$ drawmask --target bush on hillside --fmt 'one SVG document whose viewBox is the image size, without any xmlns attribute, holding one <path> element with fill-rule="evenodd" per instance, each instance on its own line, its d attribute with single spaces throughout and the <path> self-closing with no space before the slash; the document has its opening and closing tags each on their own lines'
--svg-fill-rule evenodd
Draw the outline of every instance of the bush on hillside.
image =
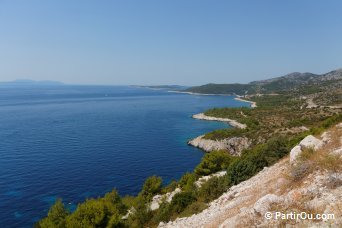
<svg viewBox="0 0 342 228">
<path fill-rule="evenodd" d="M 200 163 L 195 169 L 195 173 L 199 175 L 208 175 L 226 169 L 229 165 L 234 159 L 234 158 L 225 151 L 212 151 L 214 152 L 207 153 L 202 159 Z"/>
<path fill-rule="evenodd" d="M 37 223 L 36 227 L 61 227 L 65 227 L 65 220 L 69 213 L 65 208 L 64 205 L 60 199 L 57 199 L 54 205 L 53 204 L 49 210 L 47 217 L 43 219 L 39 222 Z"/>
<path fill-rule="evenodd" d="M 216 199 L 224 193 L 228 189 L 229 185 L 229 184 L 228 180 L 226 176 L 221 176 L 223 177 L 213 177 L 203 184 L 202 185 L 198 192 L 198 197 L 203 201 L 207 203 L 215 199 Z"/>
<path fill-rule="evenodd" d="M 289 152 L 288 141 L 281 137 L 277 137 L 269 140 L 266 144 L 260 145 L 246 151 L 241 158 L 237 159 L 231 163 L 227 170 L 227 174 L 228 180 L 230 184 L 237 184 L 243 181 L 248 179 L 264 168 L 273 164 Z"/>
<path fill-rule="evenodd" d="M 150 176 L 152 177 L 148 177 L 145 182 L 139 195 L 140 196 L 147 201 L 147 202 L 151 200 L 153 196 L 157 194 L 161 191 L 162 183 L 162 178 L 160 177 L 154 176 Z"/>
<path fill-rule="evenodd" d="M 66 227 L 103 227 L 109 224 L 113 224 L 117 227 L 121 225 L 121 214 L 125 213 L 126 207 L 122 204 L 121 199 L 115 189 L 111 192 L 106 194 L 103 198 L 93 199 L 88 199 L 83 203 L 78 205 L 77 209 L 69 216 L 67 217 L 66 222 Z"/>
<path fill-rule="evenodd" d="M 179 184 L 182 190 L 185 191 L 194 191 L 196 187 L 195 186 L 195 181 L 197 180 L 197 176 L 193 173 L 188 173 L 187 171 L 181 178 L 179 182 Z"/>
<path fill-rule="evenodd" d="M 173 212 L 179 213 L 185 210 L 187 206 L 191 204 L 192 202 L 196 201 L 196 197 L 194 196 L 192 192 L 181 192 L 177 194 L 173 197 L 173 198 L 171 202 L 171 207 Z"/>
</svg>

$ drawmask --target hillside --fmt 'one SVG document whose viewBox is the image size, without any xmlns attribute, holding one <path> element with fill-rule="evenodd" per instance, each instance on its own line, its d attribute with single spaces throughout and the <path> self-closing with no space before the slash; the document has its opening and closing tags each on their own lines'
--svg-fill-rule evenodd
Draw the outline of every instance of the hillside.
<svg viewBox="0 0 342 228">
<path fill-rule="evenodd" d="M 342 150 L 342 124 L 338 124 L 316 138 L 317 142 L 313 143 L 305 139 L 299 144 L 302 148 L 312 146 L 317 148 L 315 151 L 306 149 L 292 161 L 293 150 L 291 154 L 269 168 L 265 168 L 252 178 L 232 187 L 216 200 L 210 203 L 209 208 L 200 213 L 187 218 L 179 218 L 172 222 L 166 223 L 160 223 L 159 227 L 284 227 L 289 224 L 298 227 L 338 227 L 342 223 L 341 219 L 342 211 L 342 178 L 341 174 L 342 170 L 341 162 Z M 307 216 L 307 219 L 297 219 L 296 215 L 300 215 Z M 312 135 L 305 138 L 312 139 Z M 315 217 L 319 215 L 324 218 L 321 218 Z M 283 216 L 287 216 L 284 220 Z"/>
<path fill-rule="evenodd" d="M 272 93 L 281 94 L 291 92 L 295 93 L 299 95 L 311 94 L 313 92 L 319 92 L 327 88 L 331 88 L 335 91 L 339 93 L 339 96 L 341 96 L 342 78 L 342 69 L 339 69 L 320 75 L 309 73 L 299 73 L 297 72 L 288 74 L 284 76 L 258 81 L 254 81 L 247 84 L 210 84 L 188 88 L 184 91 L 196 93 L 211 94 L 233 94 L 240 95 L 265 94 L 274 94 Z"/>
</svg>

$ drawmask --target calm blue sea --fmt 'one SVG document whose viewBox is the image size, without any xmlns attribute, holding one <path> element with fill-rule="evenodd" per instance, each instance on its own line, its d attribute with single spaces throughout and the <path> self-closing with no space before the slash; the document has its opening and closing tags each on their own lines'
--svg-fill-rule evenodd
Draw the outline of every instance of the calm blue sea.
<svg viewBox="0 0 342 228">
<path fill-rule="evenodd" d="M 138 193 L 146 177 L 153 175 L 160 175 L 166 183 L 173 179 L 177 179 L 187 171 L 191 171 L 199 162 L 204 153 L 186 144 L 187 140 L 215 129 L 229 127 L 223 123 L 211 122 L 192 119 L 191 115 L 213 107 L 247 106 L 249 104 L 236 101 L 232 97 L 222 96 L 200 96 L 172 93 L 162 90 L 117 86 L 65 86 L 41 87 L 0 88 L 0 227 L 32 227 L 35 221 L 44 216 L 57 197 L 61 197 L 70 208 L 87 198 L 100 196 L 116 187 L 121 195 Z"/>
</svg>

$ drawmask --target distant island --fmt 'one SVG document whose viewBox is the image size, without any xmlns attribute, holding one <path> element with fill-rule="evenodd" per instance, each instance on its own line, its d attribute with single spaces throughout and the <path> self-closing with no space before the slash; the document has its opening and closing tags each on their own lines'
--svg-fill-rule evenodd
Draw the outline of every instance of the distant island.
<svg viewBox="0 0 342 228">
<path fill-rule="evenodd" d="M 61 82 L 55 81 L 46 80 L 38 81 L 27 79 L 19 79 L 17 80 L 4 82 L 0 82 L 0 86 L 20 86 L 56 86 L 65 85 L 65 84 Z"/>
</svg>

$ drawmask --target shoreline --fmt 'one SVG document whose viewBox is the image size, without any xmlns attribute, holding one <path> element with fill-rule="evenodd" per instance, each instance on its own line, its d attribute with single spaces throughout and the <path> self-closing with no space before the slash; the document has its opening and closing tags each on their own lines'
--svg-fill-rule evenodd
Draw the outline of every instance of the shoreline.
<svg viewBox="0 0 342 228">
<path fill-rule="evenodd" d="M 175 91 L 171 90 L 166 92 L 174 93 L 187 94 L 192 95 L 209 96 L 235 96 L 234 100 L 250 103 L 250 107 L 252 108 L 256 108 L 257 106 L 256 102 L 252 101 L 246 100 L 242 98 L 243 96 L 231 94 L 211 94 L 197 93 L 193 92 L 179 91 Z"/>
<path fill-rule="evenodd" d="M 236 141 L 244 140 L 244 144 L 243 148 L 247 148 L 249 146 L 247 141 L 243 138 L 237 137 L 233 137 L 232 143 L 230 139 L 216 140 L 204 139 L 205 134 L 192 139 L 187 142 L 187 144 L 200 149 L 205 152 L 209 152 L 213 150 L 224 149 L 228 149 L 229 146 L 230 152 L 234 147 L 233 151 L 237 151 L 238 146 L 236 145 Z M 203 113 L 193 114 L 192 118 L 200 120 L 224 122 L 228 124 L 232 127 L 243 129 L 247 128 L 247 124 L 242 124 L 235 120 L 227 118 L 223 118 L 208 116 Z M 241 98 L 243 96 L 235 95 L 234 100 L 250 103 L 250 107 L 253 108 L 257 107 L 256 102 L 245 100 Z M 174 91 L 180 93 L 184 93 L 193 95 L 197 95 L 196 93 L 188 92 L 182 92 Z M 217 95 L 215 94 L 197 94 L 200 95 Z M 238 152 L 233 154 L 240 154 L 239 150 Z M 237 143 L 241 145 L 241 142 Z"/>
<path fill-rule="evenodd" d="M 208 96 L 235 96 L 237 95 L 229 94 L 211 94 L 197 93 L 193 92 L 179 91 L 175 91 L 171 90 L 166 92 L 175 93 L 186 94 L 193 95 Z"/>
<path fill-rule="evenodd" d="M 244 129 L 248 126 L 247 125 L 240 123 L 235 120 L 226 118 L 221 118 L 208 116 L 203 113 L 200 113 L 192 115 L 192 118 L 202 120 L 214 121 L 225 122 L 232 126 L 237 128 Z"/>
<path fill-rule="evenodd" d="M 257 106 L 256 102 L 247 100 L 241 98 L 241 96 L 237 96 L 233 99 L 235 100 L 239 100 L 238 101 L 250 103 L 252 105 L 249 107 L 253 108 L 256 108 Z"/>
<path fill-rule="evenodd" d="M 201 135 L 188 141 L 187 144 L 200 149 L 208 153 L 215 150 L 228 150 L 231 155 L 235 156 L 239 156 L 242 150 L 248 148 L 249 144 L 250 144 L 247 138 L 243 137 L 231 137 L 219 140 L 205 139 L 205 135 Z M 213 121 L 217 121 L 224 122 L 228 124 L 232 127 L 240 128 L 241 129 L 246 129 L 247 125 L 240 123 L 235 120 L 230 119 L 226 118 L 220 118 L 208 116 L 203 113 L 192 115 L 192 118 L 202 120 Z"/>
</svg>

